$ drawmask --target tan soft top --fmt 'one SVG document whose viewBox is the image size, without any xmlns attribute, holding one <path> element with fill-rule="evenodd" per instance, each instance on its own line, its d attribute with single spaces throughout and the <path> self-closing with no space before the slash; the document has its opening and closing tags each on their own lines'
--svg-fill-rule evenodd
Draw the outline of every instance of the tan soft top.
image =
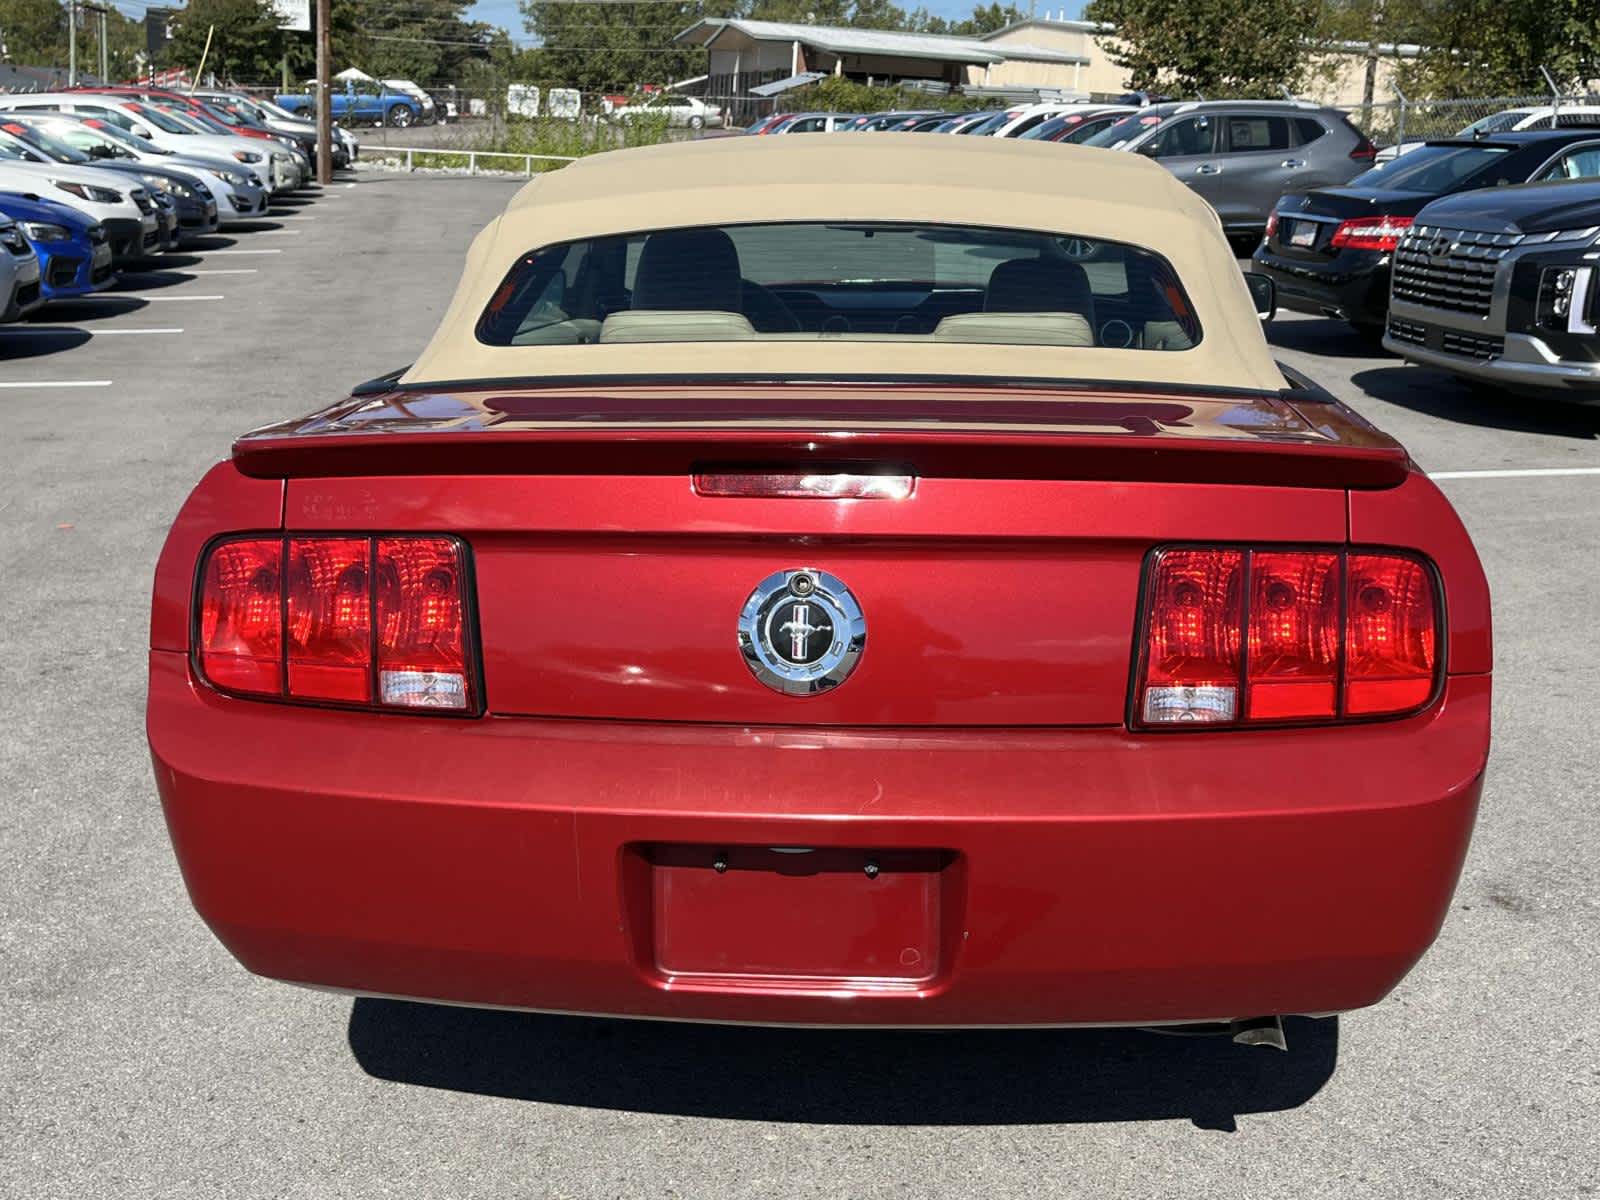
<svg viewBox="0 0 1600 1200">
<path fill-rule="evenodd" d="M 1116 380 L 1276 390 L 1285 385 L 1267 349 L 1249 294 L 1213 210 L 1160 166 L 1136 154 L 1025 140 L 950 136 L 859 133 L 719 138 L 604 153 L 539 177 L 520 190 L 502 214 L 477 235 L 449 310 L 422 355 L 401 379 L 407 383 L 587 376 L 890 376 Z M 696 225 L 837 220 L 928 222 L 999 227 L 1120 241 L 1153 250 L 1172 263 L 1193 305 L 1203 334 L 1199 346 L 1179 351 L 925 341 L 765 340 L 510 346 L 482 345 L 473 331 L 490 298 L 519 256 L 549 245 L 590 237 Z"/>
</svg>

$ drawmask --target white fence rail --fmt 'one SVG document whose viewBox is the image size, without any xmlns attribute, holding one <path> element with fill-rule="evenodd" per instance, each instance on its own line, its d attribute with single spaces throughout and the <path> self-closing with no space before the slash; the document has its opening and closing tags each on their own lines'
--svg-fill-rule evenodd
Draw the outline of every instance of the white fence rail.
<svg viewBox="0 0 1600 1200">
<path fill-rule="evenodd" d="M 510 160 L 521 164 L 522 173 L 530 177 L 535 173 L 533 165 L 535 161 L 562 164 L 575 161 L 577 156 L 548 155 L 452 148 L 363 146 L 362 157 L 364 161 L 381 160 L 402 162 L 405 170 L 412 172 L 418 169 L 417 159 L 432 156 L 456 160 L 465 159 L 467 172 L 474 175 L 479 174 L 479 160 Z"/>
</svg>

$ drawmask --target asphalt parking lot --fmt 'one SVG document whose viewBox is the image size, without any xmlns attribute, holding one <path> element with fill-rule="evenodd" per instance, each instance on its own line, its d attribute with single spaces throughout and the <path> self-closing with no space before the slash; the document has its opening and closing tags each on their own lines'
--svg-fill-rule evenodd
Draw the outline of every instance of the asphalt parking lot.
<svg viewBox="0 0 1600 1200">
<path fill-rule="evenodd" d="M 0 686 L 0 764 L 0 1195 L 9 1197 L 840 1196 L 1574 1197 L 1600 1190 L 1600 804 L 1600 744 L 1590 703 L 1600 671 L 1600 411 L 1486 396 L 1383 356 L 1330 321 L 1284 317 L 1270 332 L 1285 358 L 1402 440 L 1449 493 L 1474 535 L 1494 591 L 1497 640 L 1495 742 L 1484 806 L 1465 875 L 1439 944 L 1386 1003 L 1335 1020 L 1291 1022 L 1289 1053 L 1125 1031 L 903 1034 L 633 1024 L 407 1005 L 299 990 L 248 976 L 191 912 L 160 819 L 142 728 L 149 587 L 154 559 L 182 497 L 241 430 L 337 400 L 354 383 L 411 361 L 445 308 L 469 239 L 519 186 L 514 180 L 363 175 L 283 204 L 248 238 L 216 237 L 105 294 L 0 330 L 0 409 L 6 485 L 0 493 Z"/>
</svg>

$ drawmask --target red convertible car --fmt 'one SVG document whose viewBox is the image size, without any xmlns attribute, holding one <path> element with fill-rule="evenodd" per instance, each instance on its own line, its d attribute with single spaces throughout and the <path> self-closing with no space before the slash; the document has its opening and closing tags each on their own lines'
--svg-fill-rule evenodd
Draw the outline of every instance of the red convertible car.
<svg viewBox="0 0 1600 1200">
<path fill-rule="evenodd" d="M 736 1022 L 918 1026 L 1225 1023 L 1239 1031 L 1376 1003 L 1414 966 L 1440 928 L 1469 842 L 1490 740 L 1490 601 L 1463 524 L 1399 444 L 1271 358 L 1251 295 L 1211 210 L 1157 165 L 1134 155 L 1013 140 L 729 139 L 607 153 L 537 179 L 477 237 L 447 316 L 416 364 L 314 414 L 242 436 L 179 513 L 156 570 L 147 726 L 168 826 L 195 908 L 247 969 L 285 981 L 361 993 L 548 1011 Z"/>
</svg>

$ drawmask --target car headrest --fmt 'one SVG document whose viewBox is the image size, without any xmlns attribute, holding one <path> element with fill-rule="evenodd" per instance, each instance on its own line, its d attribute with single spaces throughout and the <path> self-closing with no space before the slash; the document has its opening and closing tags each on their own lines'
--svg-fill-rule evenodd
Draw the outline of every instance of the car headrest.
<svg viewBox="0 0 1600 1200">
<path fill-rule="evenodd" d="M 1093 297 L 1087 274 L 1081 266 L 1074 262 L 1037 259 L 1014 259 L 998 264 L 990 275 L 984 302 L 984 312 L 1076 312 L 1092 316 Z"/>
<path fill-rule="evenodd" d="M 934 330 L 933 340 L 985 344 L 1093 347 L 1096 343 L 1094 333 L 1086 317 L 1078 312 L 1036 312 L 1027 314 L 993 313 L 957 314 L 943 318 Z"/>
<path fill-rule="evenodd" d="M 680 309 L 645 311 L 634 309 L 610 314 L 601 325 L 598 340 L 602 344 L 653 342 L 736 341 L 753 339 L 756 335 L 748 319 L 736 312 Z"/>
<path fill-rule="evenodd" d="M 738 312 L 741 308 L 741 273 L 737 251 L 730 236 L 721 229 L 684 229 L 653 232 L 644 242 L 637 265 L 631 307 L 636 310 L 688 310 Z"/>
</svg>

